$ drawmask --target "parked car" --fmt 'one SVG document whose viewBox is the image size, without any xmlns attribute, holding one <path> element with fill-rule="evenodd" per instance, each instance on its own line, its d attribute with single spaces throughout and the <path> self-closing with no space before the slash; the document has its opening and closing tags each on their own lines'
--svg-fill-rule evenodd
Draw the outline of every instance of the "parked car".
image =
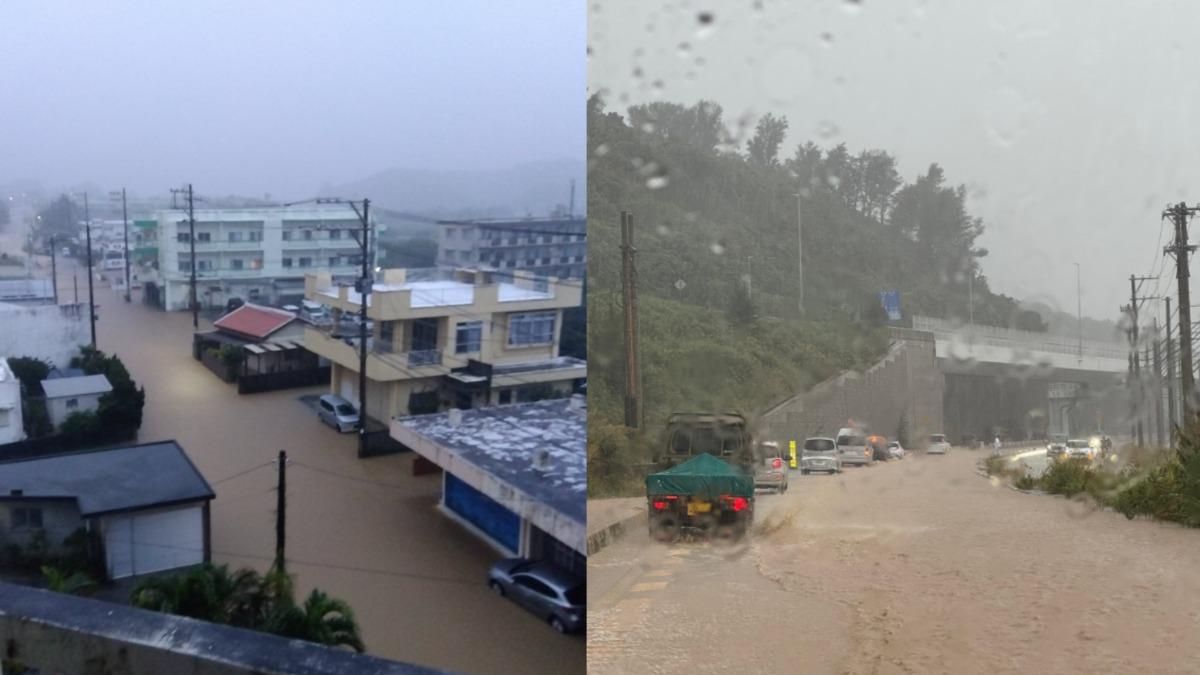
<svg viewBox="0 0 1200 675">
<path fill-rule="evenodd" d="M 928 438 L 926 449 L 926 454 L 945 454 L 949 451 L 950 446 L 944 434 L 931 434 Z"/>
<path fill-rule="evenodd" d="M 905 455 L 905 450 L 898 441 L 893 441 L 888 444 L 888 450 L 893 459 L 903 459 Z"/>
<path fill-rule="evenodd" d="M 1052 446 L 1059 445 L 1064 446 L 1068 440 L 1067 434 L 1056 434 L 1050 434 L 1048 438 L 1047 448 L 1048 452 Z"/>
<path fill-rule="evenodd" d="M 332 394 L 321 395 L 318 402 L 319 418 L 324 422 L 331 425 L 340 432 L 352 431 L 357 428 L 359 417 L 358 411 L 350 402 L 339 396 Z"/>
<path fill-rule="evenodd" d="M 548 621 L 553 628 L 560 633 L 575 632 L 582 630 L 585 624 L 586 604 L 586 588 L 584 580 L 546 562 L 535 562 L 522 558 L 510 558 L 494 563 L 489 572 L 488 586 L 502 597 L 508 597 L 543 620 Z"/>
<path fill-rule="evenodd" d="M 758 461 L 755 478 L 755 488 L 773 489 L 780 494 L 787 491 L 788 485 L 788 468 L 786 459 L 778 443 L 768 441 L 759 443 Z"/>
<path fill-rule="evenodd" d="M 842 465 L 836 442 L 833 438 L 819 437 L 805 439 L 801 450 L 800 465 L 802 475 L 816 471 L 821 471 L 831 473 L 841 473 Z"/>
<path fill-rule="evenodd" d="M 299 316 L 301 319 L 317 325 L 326 325 L 330 323 L 330 314 L 328 310 L 324 305 L 308 300 L 301 301 Z"/>
<path fill-rule="evenodd" d="M 871 465 L 874 460 L 872 452 L 868 446 L 865 433 L 861 429 L 849 428 L 844 428 L 839 431 L 836 442 L 839 458 L 842 464 Z"/>
</svg>

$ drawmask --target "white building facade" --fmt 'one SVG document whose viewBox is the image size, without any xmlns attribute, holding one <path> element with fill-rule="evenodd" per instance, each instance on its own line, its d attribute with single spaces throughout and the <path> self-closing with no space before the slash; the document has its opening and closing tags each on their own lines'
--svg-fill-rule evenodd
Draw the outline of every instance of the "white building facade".
<svg viewBox="0 0 1200 675">
<path fill-rule="evenodd" d="M 0 445 L 24 440 L 21 393 L 21 385 L 11 370 L 6 359 L 0 358 Z"/>
<path fill-rule="evenodd" d="M 80 345 L 90 344 L 90 324 L 88 306 L 82 303 L 57 305 L 21 306 L 0 302 L 0 354 L 12 357 L 35 357 L 49 362 L 58 367 L 66 367 L 71 359 L 79 354 Z"/>
<path fill-rule="evenodd" d="M 298 302 L 304 296 L 304 274 L 311 272 L 329 272 L 336 278 L 353 279 L 361 274 L 361 222 L 349 204 L 310 206 L 195 210 L 196 293 L 198 302 L 203 308 L 223 307 L 230 298 L 270 305 Z M 158 279 L 164 307 L 169 310 L 187 310 L 191 275 L 191 232 L 187 212 L 182 209 L 157 212 Z M 375 239 L 372 235 L 372 259 L 375 252 Z"/>
</svg>

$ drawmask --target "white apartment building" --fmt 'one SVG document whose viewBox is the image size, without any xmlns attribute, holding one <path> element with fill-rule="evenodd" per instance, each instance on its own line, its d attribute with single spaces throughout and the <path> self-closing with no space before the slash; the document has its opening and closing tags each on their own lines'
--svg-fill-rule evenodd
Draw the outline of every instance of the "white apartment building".
<svg viewBox="0 0 1200 675">
<path fill-rule="evenodd" d="M 0 445 L 24 440 L 21 392 L 21 384 L 9 366 L 6 358 L 0 358 Z"/>
<path fill-rule="evenodd" d="M 194 212 L 195 222 L 196 288 L 197 300 L 202 308 L 221 307 L 231 298 L 273 306 L 298 301 L 304 297 L 304 275 L 311 272 L 327 272 L 337 279 L 353 279 L 361 273 L 361 222 L 350 205 L 337 205 L 198 210 Z M 164 307 L 169 310 L 187 310 L 191 270 L 191 246 L 188 214 L 184 209 L 157 212 L 158 283 Z M 376 252 L 372 235 L 372 258 Z"/>
</svg>

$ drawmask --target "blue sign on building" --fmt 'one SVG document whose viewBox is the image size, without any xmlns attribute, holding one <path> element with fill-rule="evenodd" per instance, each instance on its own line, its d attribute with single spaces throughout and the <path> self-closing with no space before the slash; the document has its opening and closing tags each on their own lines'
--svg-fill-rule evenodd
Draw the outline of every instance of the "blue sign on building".
<svg viewBox="0 0 1200 675">
<path fill-rule="evenodd" d="M 444 505 L 497 542 L 516 554 L 520 551 L 520 518 L 505 507 L 450 473 L 446 471 L 445 478 Z"/>
<path fill-rule="evenodd" d="M 881 303 L 888 316 L 888 321 L 901 321 L 900 296 L 899 291 L 880 291 L 880 297 Z"/>
</svg>

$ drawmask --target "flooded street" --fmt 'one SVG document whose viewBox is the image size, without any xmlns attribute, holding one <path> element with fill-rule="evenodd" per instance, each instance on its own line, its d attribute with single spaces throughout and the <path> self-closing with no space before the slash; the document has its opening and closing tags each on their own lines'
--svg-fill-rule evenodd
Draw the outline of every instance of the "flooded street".
<svg viewBox="0 0 1200 675">
<path fill-rule="evenodd" d="M 639 527 L 589 560 L 589 671 L 599 673 L 645 672 L 662 673 L 780 672 L 872 674 L 935 673 L 1179 673 L 1200 671 L 1200 656 L 1188 637 L 1200 629 L 1194 598 L 1200 595 L 1200 579 L 1193 570 L 1200 543 L 1194 530 L 1094 510 L 1061 498 L 1022 494 L 975 474 L 983 452 L 956 449 L 946 456 L 919 456 L 835 475 L 798 476 L 785 495 L 760 495 L 755 532 L 746 548 L 722 548 L 702 543 L 652 544 Z"/>
<path fill-rule="evenodd" d="M 214 562 L 265 570 L 273 557 L 278 450 L 289 452 L 286 562 L 297 579 L 298 596 L 316 587 L 347 601 L 354 609 L 370 654 L 465 672 L 557 673 L 583 672 L 585 648 L 583 638 L 559 635 L 515 604 L 492 596 L 485 584 L 488 566 L 499 557 L 491 548 L 435 511 L 441 476 L 411 476 L 412 454 L 358 460 L 354 434 L 341 435 L 322 423 L 298 397 L 326 391 L 321 387 L 241 396 L 191 357 L 191 314 L 165 313 L 143 306 L 137 290 L 130 305 L 104 283 L 96 283 L 98 348 L 120 356 L 147 396 L 139 442 L 177 439 L 218 494 L 211 507 Z M 72 299 L 72 262 L 59 260 L 59 295 L 64 303 Z M 86 277 L 80 273 L 80 299 L 86 303 Z"/>
</svg>

